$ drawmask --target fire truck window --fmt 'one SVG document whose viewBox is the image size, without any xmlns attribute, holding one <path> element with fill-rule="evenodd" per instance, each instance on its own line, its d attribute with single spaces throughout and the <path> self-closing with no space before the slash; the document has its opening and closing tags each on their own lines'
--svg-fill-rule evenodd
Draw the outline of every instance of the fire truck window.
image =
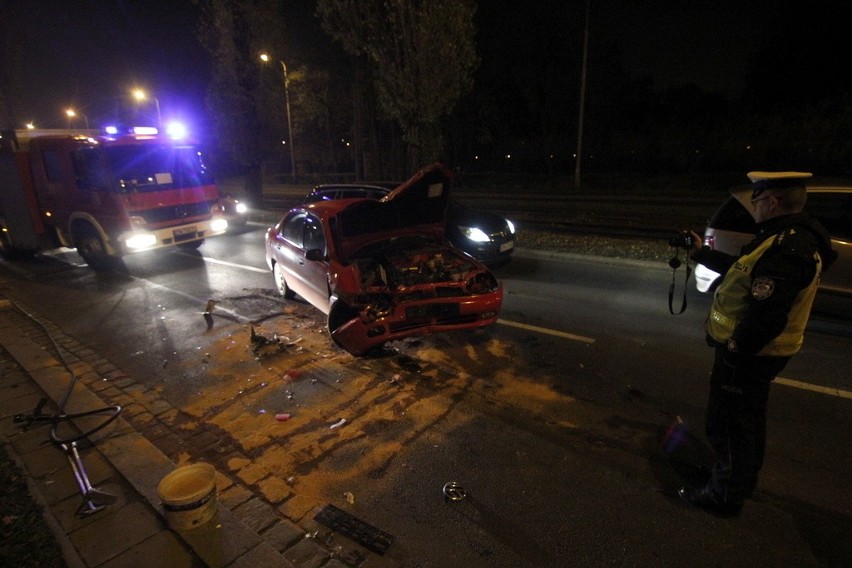
<svg viewBox="0 0 852 568">
<path fill-rule="evenodd" d="M 74 155 L 74 162 L 75 172 L 77 179 L 77 185 L 80 189 L 99 190 L 107 189 L 109 186 L 108 176 L 106 171 L 100 158 L 100 154 L 95 149 L 78 149 Z"/>
<path fill-rule="evenodd" d="M 44 166 L 47 179 L 52 182 L 58 182 L 62 181 L 62 176 L 60 154 L 59 152 L 51 150 L 42 151 L 42 159 Z"/>
<path fill-rule="evenodd" d="M 105 149 L 109 164 L 118 182 L 120 192 L 147 192 L 168 189 L 175 187 L 174 172 L 174 157 L 167 147 L 157 146 L 119 146 Z"/>
</svg>

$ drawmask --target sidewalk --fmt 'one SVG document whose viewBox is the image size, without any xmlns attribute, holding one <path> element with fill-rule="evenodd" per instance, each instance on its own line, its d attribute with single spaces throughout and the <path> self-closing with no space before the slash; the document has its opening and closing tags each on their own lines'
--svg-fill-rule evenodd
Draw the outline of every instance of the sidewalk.
<svg viewBox="0 0 852 568">
<path fill-rule="evenodd" d="M 32 320 L 27 306 L 18 306 L 0 294 L 0 441 L 29 476 L 30 492 L 42 505 L 69 567 L 112 568 L 146 565 L 162 567 L 291 567 L 342 568 L 362 565 L 366 558 L 370 566 L 397 566 L 392 560 L 373 555 L 353 542 L 350 549 L 340 547 L 342 538 L 336 534 L 334 550 L 322 545 L 330 541 L 330 530 L 309 518 L 300 526 L 285 517 L 242 482 L 217 471 L 218 510 L 212 521 L 196 529 L 178 532 L 168 528 L 157 491 L 160 480 L 178 466 L 157 447 L 210 445 L 206 432 L 181 432 L 180 411 L 154 392 L 141 385 L 99 355 L 74 340 L 46 321 Z M 43 399 L 48 400 L 40 412 L 53 416 L 71 388 L 63 414 L 71 415 L 115 405 L 123 407 L 117 419 L 76 443 L 83 469 L 94 490 L 90 501 L 84 500 L 74 467 L 60 446 L 50 440 L 50 421 L 28 421 Z M 63 439 L 94 429 L 106 416 L 75 418 L 57 429 Z M 52 342 L 62 347 L 59 356 Z"/>
</svg>

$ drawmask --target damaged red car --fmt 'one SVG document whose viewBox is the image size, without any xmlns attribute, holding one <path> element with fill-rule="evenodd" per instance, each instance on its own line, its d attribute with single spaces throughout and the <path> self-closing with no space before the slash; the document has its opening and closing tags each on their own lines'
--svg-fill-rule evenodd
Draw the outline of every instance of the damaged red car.
<svg viewBox="0 0 852 568">
<path fill-rule="evenodd" d="M 266 260 L 279 291 L 287 300 L 299 296 L 328 315 L 328 330 L 334 342 L 354 356 L 364 355 L 387 342 L 419 334 L 488 326 L 497 320 L 503 297 L 503 287 L 486 267 L 445 240 L 444 231 L 452 174 L 443 164 L 434 164 L 419 172 L 381 200 L 358 198 L 312 203 L 290 210 L 266 235 Z"/>
</svg>

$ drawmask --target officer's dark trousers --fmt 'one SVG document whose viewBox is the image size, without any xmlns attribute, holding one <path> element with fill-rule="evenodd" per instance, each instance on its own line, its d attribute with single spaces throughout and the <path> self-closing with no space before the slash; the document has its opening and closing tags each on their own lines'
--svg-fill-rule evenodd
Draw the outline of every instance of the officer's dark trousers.
<svg viewBox="0 0 852 568">
<path fill-rule="evenodd" d="M 770 383 L 785 366 L 790 357 L 775 357 L 741 356 L 735 367 L 725 362 L 726 346 L 720 346 L 715 348 L 715 358 L 711 378 L 710 391 L 707 411 L 706 434 L 715 454 L 715 461 L 708 487 L 722 504 L 740 506 L 754 491 L 764 458 L 766 433 L 766 412 Z"/>
</svg>

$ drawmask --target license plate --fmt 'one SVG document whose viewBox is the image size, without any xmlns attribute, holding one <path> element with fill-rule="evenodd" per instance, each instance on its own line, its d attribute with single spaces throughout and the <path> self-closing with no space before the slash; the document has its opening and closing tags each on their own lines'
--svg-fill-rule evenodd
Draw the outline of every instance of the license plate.
<svg viewBox="0 0 852 568">
<path fill-rule="evenodd" d="M 174 237 L 176 241 L 189 239 L 195 237 L 197 230 L 197 226 L 190 226 L 176 229 L 173 231 Z"/>
<path fill-rule="evenodd" d="M 500 245 L 499 250 L 501 252 L 505 252 L 509 250 L 513 249 L 514 243 L 513 241 L 509 241 Z"/>
</svg>

